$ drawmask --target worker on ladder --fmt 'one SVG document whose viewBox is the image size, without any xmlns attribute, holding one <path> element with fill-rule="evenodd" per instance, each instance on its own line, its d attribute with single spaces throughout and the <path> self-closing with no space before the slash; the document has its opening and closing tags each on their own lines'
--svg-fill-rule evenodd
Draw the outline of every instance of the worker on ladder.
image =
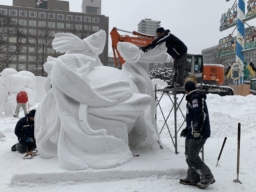
<svg viewBox="0 0 256 192">
<path fill-rule="evenodd" d="M 160 44 L 166 41 L 167 53 L 173 58 L 174 68 L 173 67 L 174 72 L 173 81 L 170 87 L 174 87 L 174 82 L 176 82 L 176 87 L 182 87 L 184 84 L 184 75 L 185 67 L 187 60 L 187 46 L 178 38 L 172 34 L 171 33 L 169 29 L 165 30 L 162 26 L 156 30 L 157 37 L 156 39 L 152 41 L 152 43 L 146 46 L 141 48 L 145 53 L 148 49 L 151 49 Z"/>
</svg>

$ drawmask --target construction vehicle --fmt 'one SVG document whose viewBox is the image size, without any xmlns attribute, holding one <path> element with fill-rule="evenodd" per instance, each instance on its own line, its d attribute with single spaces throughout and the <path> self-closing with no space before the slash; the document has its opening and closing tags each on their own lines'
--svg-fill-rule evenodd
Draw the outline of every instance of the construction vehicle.
<svg viewBox="0 0 256 192">
<path fill-rule="evenodd" d="M 233 89 L 228 86 L 223 86 L 224 82 L 224 66 L 219 64 L 203 64 L 203 56 L 199 54 L 187 54 L 187 61 L 184 74 L 186 78 L 189 75 L 195 75 L 197 79 L 198 85 L 203 92 L 209 93 L 218 94 L 222 96 L 227 95 L 233 95 Z M 120 67 L 126 62 L 121 56 L 117 49 L 118 42 L 129 42 L 134 44 L 139 47 L 143 47 L 151 43 L 155 38 L 154 36 L 141 33 L 135 31 L 131 32 L 115 28 L 114 27 L 110 33 L 112 40 L 112 46 L 115 63 L 115 67 Z M 132 34 L 134 36 L 124 35 L 119 35 L 118 30 L 123 32 Z M 119 58 L 119 63 L 118 61 Z"/>
<path fill-rule="evenodd" d="M 256 95 L 256 78 L 254 78 L 250 80 L 250 93 L 254 95 Z"/>
</svg>

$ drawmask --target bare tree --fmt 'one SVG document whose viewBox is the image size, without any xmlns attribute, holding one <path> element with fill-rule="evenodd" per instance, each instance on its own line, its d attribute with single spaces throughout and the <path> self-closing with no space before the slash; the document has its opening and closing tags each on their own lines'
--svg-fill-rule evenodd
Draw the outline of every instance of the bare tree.
<svg viewBox="0 0 256 192">
<path fill-rule="evenodd" d="M 29 41 L 30 45 L 31 43 L 35 45 L 35 54 L 34 59 L 37 65 L 37 68 L 41 70 L 41 74 L 43 77 L 44 73 L 44 70 L 43 66 L 48 56 L 56 56 L 56 54 L 47 52 L 51 47 L 51 45 L 53 37 L 51 36 L 49 28 L 44 28 L 40 30 L 38 30 L 38 35 L 29 34 Z"/>
<path fill-rule="evenodd" d="M 16 22 L 16 21 L 11 19 L 9 16 L 3 15 L 0 14 L 0 64 L 0 71 L 7 67 L 10 62 L 19 54 L 27 43 L 27 39 L 26 34 L 24 34 L 20 29 L 19 31 L 19 26 Z M 8 48 L 10 47 L 11 45 L 13 49 Z M 14 41 L 9 41 L 12 39 Z"/>
</svg>

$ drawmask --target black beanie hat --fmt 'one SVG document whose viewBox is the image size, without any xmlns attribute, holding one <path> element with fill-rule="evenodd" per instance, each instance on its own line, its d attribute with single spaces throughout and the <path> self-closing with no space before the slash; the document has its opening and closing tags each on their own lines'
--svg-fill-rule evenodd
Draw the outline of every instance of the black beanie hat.
<svg viewBox="0 0 256 192">
<path fill-rule="evenodd" d="M 36 110 L 34 109 L 29 112 L 29 117 L 34 117 L 36 112 Z"/>
<path fill-rule="evenodd" d="M 163 27 L 158 27 L 160 28 L 157 28 L 156 32 L 164 33 L 163 32 L 165 31 Z"/>
<path fill-rule="evenodd" d="M 196 86 L 194 82 L 190 81 L 186 82 L 185 86 L 185 90 L 188 92 L 192 91 L 196 89 Z"/>
</svg>

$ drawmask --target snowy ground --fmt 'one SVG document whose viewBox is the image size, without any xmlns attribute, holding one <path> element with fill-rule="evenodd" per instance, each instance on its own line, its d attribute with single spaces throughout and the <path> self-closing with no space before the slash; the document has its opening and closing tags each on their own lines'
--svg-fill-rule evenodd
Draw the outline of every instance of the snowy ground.
<svg viewBox="0 0 256 192">
<path fill-rule="evenodd" d="M 211 169 L 216 179 L 216 183 L 208 187 L 206 191 L 254 191 L 256 184 L 254 180 L 256 177 L 255 168 L 256 170 L 255 158 L 256 144 L 255 140 L 256 136 L 256 120 L 254 117 L 256 113 L 256 96 L 250 96 L 245 97 L 237 96 L 232 96 L 220 97 L 216 95 L 209 95 L 207 100 L 212 130 L 212 137 L 207 140 L 205 147 L 205 162 Z M 52 166 L 49 162 L 54 160 L 45 160 L 45 166 L 39 166 L 44 161 L 39 156 L 32 160 L 22 160 L 23 155 L 16 152 L 11 152 L 10 148 L 16 142 L 16 138 L 13 132 L 17 119 L 12 117 L 0 117 L 0 129 L 7 137 L 0 139 L 0 163 L 1 167 L 0 176 L 0 191 L 6 192 L 13 191 L 24 191 L 28 192 L 37 191 L 63 192 L 70 191 L 111 192 L 140 192 L 159 191 L 163 192 L 176 191 L 199 191 L 195 187 L 179 185 L 179 179 L 186 174 L 186 168 L 184 153 L 184 138 L 178 137 L 178 148 L 179 154 L 175 155 L 171 152 L 165 152 L 170 154 L 170 160 L 166 161 L 167 167 L 179 170 L 164 174 L 157 172 L 157 167 L 152 175 L 148 174 L 145 176 L 138 176 L 133 178 L 123 177 L 114 178 L 109 172 L 109 179 L 99 179 L 74 182 L 75 181 L 68 181 L 55 183 L 49 182 L 26 182 L 15 184 L 11 184 L 11 180 L 19 172 L 20 167 L 27 168 L 28 172 L 37 165 L 39 170 L 45 171 L 47 165 Z M 241 124 L 241 151 L 240 180 L 243 184 L 237 184 L 232 181 L 236 179 L 237 131 L 237 125 L 239 121 Z M 173 145 L 166 127 L 164 127 L 161 137 L 163 143 L 172 151 L 174 151 Z M 166 116 L 172 106 L 169 98 L 165 95 L 160 103 Z M 221 148 L 224 137 L 228 138 L 217 168 L 216 166 L 218 155 Z M 163 119 L 158 108 L 158 123 L 159 129 L 162 127 Z M 173 112 L 168 122 L 173 135 Z M 178 112 L 178 127 L 183 121 L 182 115 Z M 181 108 L 185 115 L 185 100 L 181 103 Z M 155 161 L 159 161 L 159 170 L 163 168 L 162 162 L 158 159 L 154 157 Z M 144 161 L 141 156 L 134 161 Z M 166 158 L 166 154 L 160 157 Z M 140 168 L 133 167 L 135 170 Z M 180 162 L 176 161 L 180 158 Z"/>
</svg>

